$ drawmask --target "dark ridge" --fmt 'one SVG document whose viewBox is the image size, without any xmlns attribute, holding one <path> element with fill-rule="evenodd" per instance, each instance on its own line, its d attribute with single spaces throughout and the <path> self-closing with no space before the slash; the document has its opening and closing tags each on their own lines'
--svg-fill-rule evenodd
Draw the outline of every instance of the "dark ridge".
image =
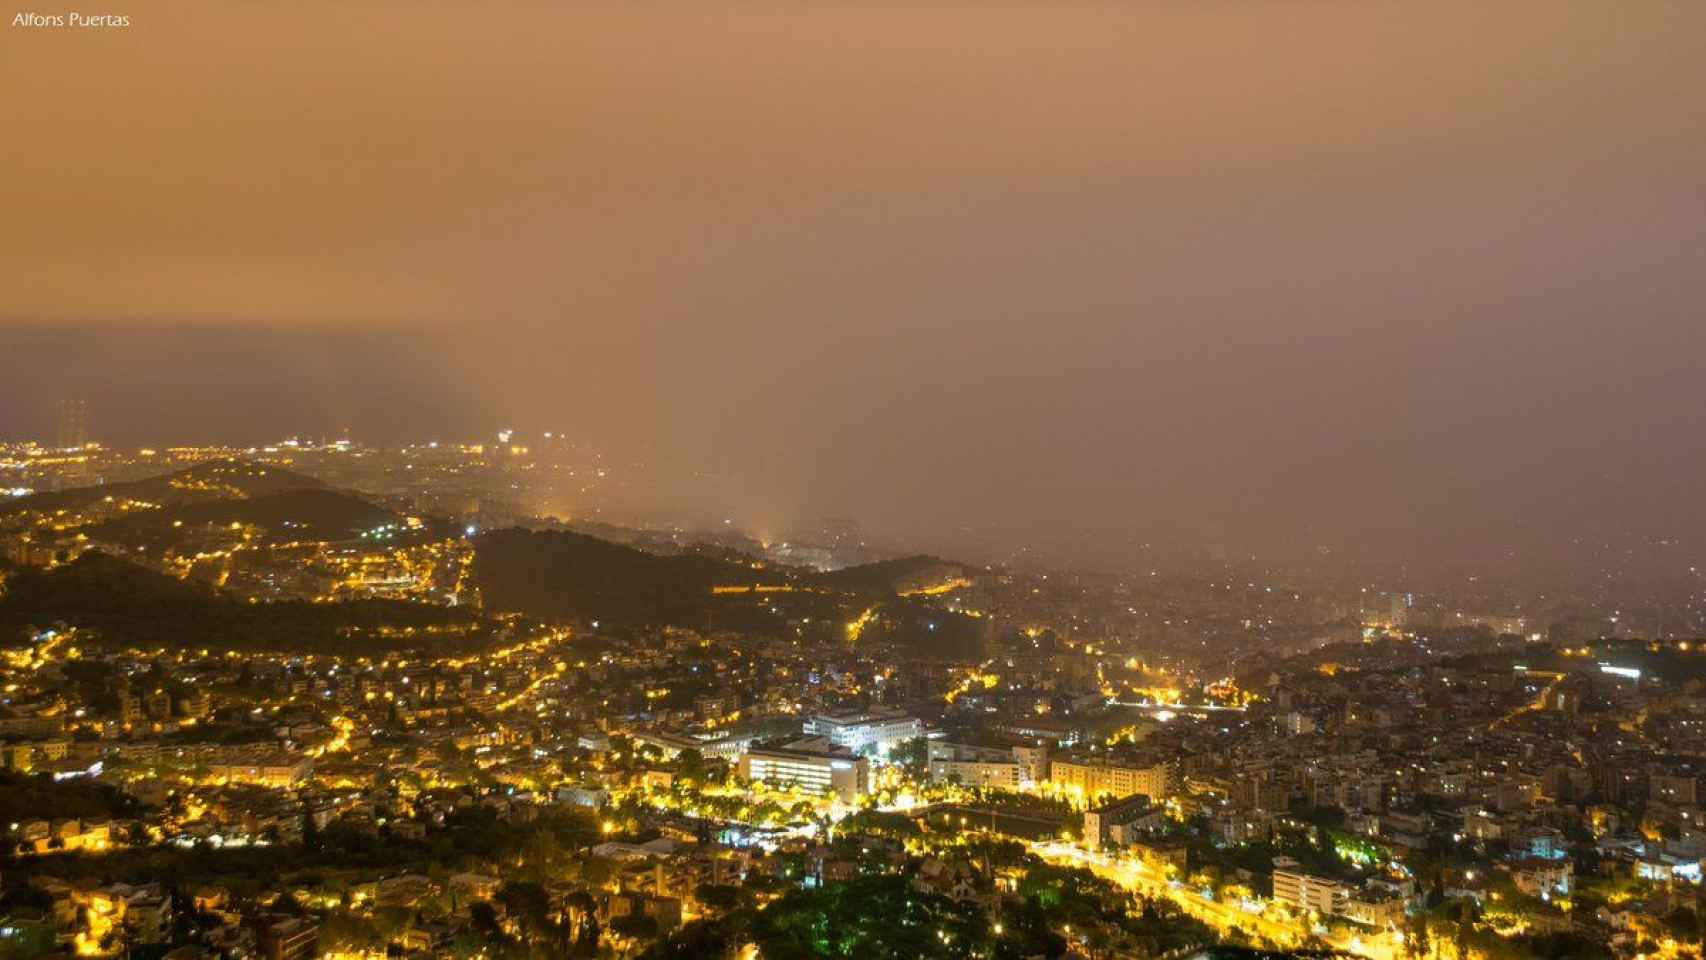
<svg viewBox="0 0 1706 960">
<path fill-rule="evenodd" d="M 0 516 L 32 510 L 45 512 L 86 506 L 108 497 L 142 500 L 166 506 L 218 499 L 257 497 L 291 490 L 324 489 L 326 485 L 316 478 L 274 466 L 233 459 L 222 459 L 202 463 L 168 474 L 139 480 L 37 493 L 0 503 Z"/>
<path fill-rule="evenodd" d="M 961 565 L 928 555 L 915 555 L 849 567 L 818 575 L 818 582 L 832 589 L 864 596 L 886 597 L 948 578 L 962 575 L 964 569 Z"/>
<path fill-rule="evenodd" d="M 573 532 L 531 532 L 513 529 L 486 533 L 477 538 L 473 575 L 487 609 L 565 619 L 605 619 L 633 623 L 667 623 L 697 620 L 712 599 L 714 587 L 788 584 L 786 573 L 696 554 L 661 556 Z"/>
<path fill-rule="evenodd" d="M 49 570 L 25 569 L 9 577 L 0 605 L 0 638 L 15 639 L 27 628 L 61 623 L 93 632 L 93 643 L 144 648 L 236 650 L 350 654 L 390 649 L 453 648 L 473 644 L 490 633 L 490 625 L 471 611 L 396 600 L 365 600 L 319 604 L 302 601 L 250 603 L 99 552 L 88 552 L 70 564 Z M 448 628 L 445 632 L 410 636 L 395 633 L 412 628 Z"/>
<path fill-rule="evenodd" d="M 238 499 L 218 499 L 135 513 L 90 526 L 86 531 L 93 540 L 137 547 L 158 547 L 201 528 L 224 526 L 234 523 L 261 528 L 274 540 L 333 541 L 351 539 L 385 524 L 401 524 L 401 516 L 355 495 L 328 489 L 302 488 Z"/>
</svg>

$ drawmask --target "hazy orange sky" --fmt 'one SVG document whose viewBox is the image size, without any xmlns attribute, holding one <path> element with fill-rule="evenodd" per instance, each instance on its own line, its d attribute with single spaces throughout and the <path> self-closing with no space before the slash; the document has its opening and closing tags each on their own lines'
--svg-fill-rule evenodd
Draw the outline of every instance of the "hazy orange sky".
<svg viewBox="0 0 1706 960">
<path fill-rule="evenodd" d="M 1376 543 L 1393 552 L 1483 552 L 1574 526 L 1699 531 L 1706 429 L 1706 5 L 1695 0 L 1482 2 L 974 2 L 276 3 L 120 0 L 128 29 L 0 29 L 0 438 L 47 434 L 60 396 L 87 395 L 95 434 L 112 442 L 263 438 L 349 426 L 377 441 L 516 427 L 574 431 L 624 456 L 722 476 L 731 511 L 768 525 L 846 513 L 887 534 L 1094 541 L 1100 558 L 1133 536 L 1299 548 Z"/>
</svg>

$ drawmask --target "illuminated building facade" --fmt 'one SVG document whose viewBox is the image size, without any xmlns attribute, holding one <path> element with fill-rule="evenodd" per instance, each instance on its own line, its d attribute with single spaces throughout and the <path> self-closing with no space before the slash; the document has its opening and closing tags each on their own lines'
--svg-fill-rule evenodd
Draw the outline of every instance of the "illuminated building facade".
<svg viewBox="0 0 1706 960">
<path fill-rule="evenodd" d="M 748 781 L 771 783 L 781 786 L 797 786 L 807 790 L 830 793 L 845 803 L 852 803 L 870 791 L 870 768 L 868 759 L 833 749 L 816 749 L 799 745 L 783 747 L 751 749 L 739 758 L 739 774 Z"/>
</svg>

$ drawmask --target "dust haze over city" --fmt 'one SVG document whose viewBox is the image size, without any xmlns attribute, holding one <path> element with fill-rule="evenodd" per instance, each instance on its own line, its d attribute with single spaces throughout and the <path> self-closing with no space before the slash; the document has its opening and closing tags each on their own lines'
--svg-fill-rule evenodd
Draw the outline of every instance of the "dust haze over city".
<svg viewBox="0 0 1706 960">
<path fill-rule="evenodd" d="M 5 186 L 6 435 L 44 435 L 60 395 L 87 396 L 106 442 L 257 441 L 295 434 L 396 442 L 558 428 L 656 471 L 661 488 L 766 529 L 853 515 L 887 540 L 974 544 L 995 555 L 1034 542 L 1062 561 L 1147 563 L 1134 544 L 1203 545 L 1293 560 L 1325 548 L 1364 560 L 1476 562 L 1586 536 L 1697 536 L 1700 495 L 1706 134 L 1688 109 L 1706 80 L 1699 7 L 1689 4 L 1399 5 L 1083 4 L 1068 11 L 1018 5 L 744 5 L 694 12 L 673 4 L 499 7 L 162 5 L 119 34 L 8 35 L 3 71 L 15 104 Z"/>
<path fill-rule="evenodd" d="M 1566 935 L 1616 956 L 1689 956 L 1699 877 L 1696 738 L 1650 718 L 1690 715 L 1705 675 L 1679 664 L 1706 630 L 1706 6 L 1695 2 L 934 2 L 134 2 L 105 12 L 17 11 L 0 44 L 0 643 L 22 636 L 0 722 L 7 769 L 81 783 L 97 754 L 140 825 L 117 856 L 207 839 L 184 803 L 133 790 L 140 781 L 271 790 L 291 814 L 245 841 L 304 852 L 300 870 L 368 869 L 316 846 L 348 813 L 349 783 L 399 796 L 387 770 L 426 770 L 407 822 L 467 840 L 441 788 L 512 814 L 496 783 L 576 807 L 595 789 L 604 844 L 641 846 L 685 809 L 732 829 L 789 831 L 819 866 L 805 889 L 704 881 L 757 896 L 734 905 L 654 887 L 629 915 L 588 867 L 526 866 L 557 914 L 509 887 L 496 918 L 433 907 L 399 928 L 322 890 L 292 892 L 328 957 L 452 950 L 541 955 L 695 955 L 674 924 L 779 957 L 768 899 L 839 895 L 807 822 L 921 816 L 927 842 L 900 835 L 914 889 L 953 888 L 930 813 L 1062 817 L 1073 838 L 1023 836 L 1031 870 L 1078 868 L 1190 920 L 1160 932 L 1102 911 L 1107 954 L 1022 880 L 967 866 L 984 912 L 949 921 L 929 950 L 1003 951 L 1002 925 L 1034 932 L 1022 955 L 1156 956 L 1215 943 L 1396 957 L 1458 935 L 1452 958 L 1542 955 Z M 728 790 L 776 786 L 785 756 L 841 764 L 846 749 L 873 764 L 807 814 L 727 809 Z M 260 715 L 279 717 L 282 788 L 253 756 L 143 773 L 135 751 L 260 730 Z M 187 944 L 237 960 L 216 933 L 156 937 L 108 922 L 83 889 L 54 949 L 88 955 Z M 1584 906 L 1670 919 L 1570 927 L 1571 893 L 1513 852 L 1554 828 L 1574 870 L 1648 885 L 1585 893 Z M 306 919 L 238 883 L 231 908 L 272 960 L 300 960 Z M 1191 846 L 1184 894 L 1140 877 L 1163 841 Z M 1098 781 L 1062 757 L 1088 748 L 1160 778 Z M 1527 911 L 1503 926 L 1474 874 L 1509 876 Z M 1368 734 L 1378 728 L 1449 729 L 1461 753 Z M 421 856 L 408 874 L 483 876 L 504 866 Z M 34 880 L 0 884 L 0 909 L 44 909 Z M 376 786 L 349 770 L 365 736 L 387 751 Z M 1333 830 L 1386 852 L 1311 859 Z M 50 864 L 46 837 L 16 826 L 20 863 Z M 1330 797 L 1321 764 L 1366 747 L 1379 761 L 1337 773 Z M 1404 900 L 1397 912 L 1345 906 L 1385 882 Z M 672 895 L 679 915 L 648 931 L 627 922 Z M 1503 832 L 1441 811 L 1471 802 Z M 1488 773 L 1491 740 L 1525 756 Z M 545 812 L 565 846 L 579 820 Z M 1663 753 L 1638 786 L 1617 778 Z M 1235 812 L 1264 826 L 1207 829 Z M 715 683 L 693 657 L 720 650 Z"/>
</svg>

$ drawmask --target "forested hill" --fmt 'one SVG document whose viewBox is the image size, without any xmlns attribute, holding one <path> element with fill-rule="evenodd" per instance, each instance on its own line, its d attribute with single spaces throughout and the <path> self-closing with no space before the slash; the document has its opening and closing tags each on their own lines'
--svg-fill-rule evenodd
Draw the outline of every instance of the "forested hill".
<svg viewBox="0 0 1706 960">
<path fill-rule="evenodd" d="M 165 506 L 221 499 L 258 497 L 290 490 L 323 489 L 327 486 L 318 479 L 278 467 L 232 459 L 207 461 L 175 472 L 140 480 L 73 488 L 61 491 L 41 492 L 0 502 L 0 515 L 32 510 L 45 512 L 82 507 L 109 497 L 132 499 Z"/>
<path fill-rule="evenodd" d="M 927 592 L 935 586 L 956 581 L 964 574 L 961 565 L 928 555 L 914 555 L 848 567 L 817 575 L 815 581 L 832 589 L 863 596 L 882 598 L 914 591 Z"/>
<path fill-rule="evenodd" d="M 693 618 L 717 587 L 789 584 L 788 573 L 698 554 L 656 555 L 578 533 L 502 530 L 483 534 L 477 539 L 474 578 L 487 609 L 558 618 L 602 618 L 631 622 L 668 622 Z"/>
<path fill-rule="evenodd" d="M 484 640 L 493 626 L 469 610 L 393 600 L 372 599 L 334 603 L 283 602 L 251 603 L 97 552 L 89 552 L 70 564 L 50 570 L 22 569 L 9 577 L 0 605 L 0 639 L 12 643 L 27 626 L 44 627 L 60 622 L 91 631 L 101 643 L 145 648 L 347 653 L 411 648 L 450 649 Z"/>
<path fill-rule="evenodd" d="M 322 488 L 303 488 L 245 498 L 224 498 L 131 513 L 90 526 L 86 532 L 94 541 L 154 549 L 169 546 L 208 527 L 223 527 L 233 523 L 260 529 L 268 540 L 325 542 L 355 539 L 384 525 L 401 526 L 403 517 L 353 494 Z"/>
<path fill-rule="evenodd" d="M 653 554 L 576 532 L 505 530 L 486 533 L 476 539 L 473 577 L 487 611 L 553 619 L 593 620 L 630 626 L 651 625 L 710 626 L 762 634 L 814 623 L 844 633 L 846 624 L 869 612 L 854 635 L 926 649 L 980 647 L 984 633 L 973 619 L 950 613 L 931 601 L 932 595 L 968 582 L 962 566 L 929 557 L 912 557 L 825 573 L 766 564 L 731 554 Z"/>
</svg>

